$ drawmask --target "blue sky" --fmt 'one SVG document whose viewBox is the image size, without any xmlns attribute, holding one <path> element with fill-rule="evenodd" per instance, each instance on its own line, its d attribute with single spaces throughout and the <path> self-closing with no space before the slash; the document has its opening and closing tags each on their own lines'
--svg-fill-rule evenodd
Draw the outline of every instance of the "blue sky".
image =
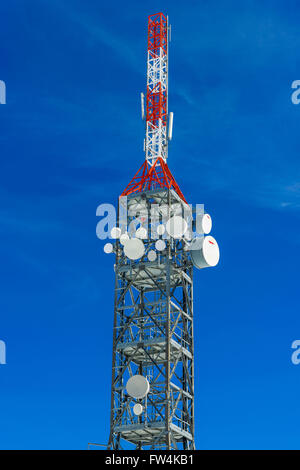
<svg viewBox="0 0 300 470">
<path fill-rule="evenodd" d="M 298 1 L 228 0 L 179 2 L 175 1 L 112 2 L 56 0 L 12 0 L 0 4 L 0 79 L 7 83 L 7 105 L 0 105 L 0 256 L 0 337 L 7 345 L 7 365 L 0 365 L 0 449 L 85 449 L 88 442 L 108 442 L 114 278 L 112 258 L 103 253 L 103 242 L 96 238 L 96 207 L 103 202 L 114 203 L 144 159 L 142 145 L 144 130 L 140 115 L 139 93 L 145 89 L 147 15 L 161 11 L 169 15 L 173 30 L 170 48 L 169 109 L 174 112 L 174 129 L 168 164 L 189 203 L 203 203 L 213 218 L 213 233 L 222 249 L 219 267 L 195 272 L 196 445 L 203 449 L 300 449 L 300 412 L 299 399 L 300 367 L 291 363 L 291 343 L 300 337 L 298 261 L 300 244 L 300 179 L 299 138 L 300 106 L 291 104 L 291 83 L 300 78 L 300 7 Z"/>
</svg>

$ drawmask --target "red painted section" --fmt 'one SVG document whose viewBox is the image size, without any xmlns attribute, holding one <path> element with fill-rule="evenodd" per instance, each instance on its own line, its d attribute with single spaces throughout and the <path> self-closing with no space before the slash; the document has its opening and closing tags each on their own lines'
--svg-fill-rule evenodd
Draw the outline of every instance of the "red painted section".
<svg viewBox="0 0 300 470">
<path fill-rule="evenodd" d="M 148 17 L 148 49 L 152 57 L 159 56 L 160 52 L 161 47 L 167 56 L 168 41 L 167 30 L 167 19 L 161 12 Z M 159 82 L 152 91 L 148 86 L 147 88 L 146 103 L 147 107 L 146 112 L 146 120 L 152 123 L 156 128 L 158 125 L 158 120 L 162 118 L 163 125 L 166 125 L 167 119 L 167 90 L 162 91 L 161 83 Z"/>
<path fill-rule="evenodd" d="M 142 165 L 138 171 L 120 196 L 127 196 L 133 193 L 162 188 L 173 189 L 185 203 L 186 201 L 181 191 L 167 165 L 161 157 L 158 157 L 152 166 L 146 161 Z M 151 57 L 160 56 L 160 47 L 167 56 L 168 50 L 167 18 L 161 13 L 157 13 L 148 17 L 148 51 Z M 158 120 L 162 119 L 163 125 L 166 126 L 167 120 L 167 90 L 163 91 L 161 82 L 158 82 L 154 89 L 147 88 L 147 103 L 146 120 L 156 127 L 158 126 Z"/>
<path fill-rule="evenodd" d="M 151 166 L 145 161 L 128 185 L 122 193 L 121 196 L 127 196 L 131 194 L 136 192 L 140 192 L 162 188 L 174 189 L 175 191 L 184 202 L 186 201 L 179 187 L 169 169 L 167 165 L 159 156 L 152 166 Z"/>
</svg>

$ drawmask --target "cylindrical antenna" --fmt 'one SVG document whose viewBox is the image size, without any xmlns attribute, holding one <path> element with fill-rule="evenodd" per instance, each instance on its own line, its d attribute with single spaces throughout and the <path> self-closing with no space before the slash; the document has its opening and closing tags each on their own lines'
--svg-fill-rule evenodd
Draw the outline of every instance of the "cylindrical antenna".
<svg viewBox="0 0 300 470">
<path fill-rule="evenodd" d="M 169 119 L 168 136 L 168 140 L 171 141 L 172 139 L 173 123 L 173 114 L 174 116 L 173 112 L 170 112 L 169 115 Z"/>
<path fill-rule="evenodd" d="M 146 119 L 145 118 L 144 103 L 144 93 L 141 93 L 141 112 L 142 120 Z"/>
</svg>

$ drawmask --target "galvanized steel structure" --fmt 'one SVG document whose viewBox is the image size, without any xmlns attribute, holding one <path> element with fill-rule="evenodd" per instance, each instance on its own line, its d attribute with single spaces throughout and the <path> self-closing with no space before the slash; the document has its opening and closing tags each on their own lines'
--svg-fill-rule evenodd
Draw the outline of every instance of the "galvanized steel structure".
<svg viewBox="0 0 300 470">
<path fill-rule="evenodd" d="M 122 449 L 126 440 L 139 449 L 194 449 L 194 356 L 193 333 L 193 265 L 183 239 L 159 237 L 153 230 L 156 224 L 171 216 L 187 210 L 187 204 L 166 163 L 168 144 L 167 129 L 168 117 L 168 40 L 170 31 L 167 18 L 161 13 L 148 17 L 147 96 L 145 154 L 145 162 L 119 198 L 119 227 L 123 222 L 121 214 L 126 204 L 125 223 L 128 227 L 138 221 L 146 228 L 149 235 L 143 242 L 145 246 L 145 255 L 136 261 L 125 256 L 120 240 L 116 240 L 115 284 L 110 433 L 108 449 Z M 141 399 L 132 398 L 126 391 L 127 380 L 137 374 L 146 377 L 150 385 L 150 392 Z M 146 254 L 155 249 L 155 244 L 158 238 L 164 239 L 166 245 L 154 261 L 150 261 Z M 134 414 L 133 407 L 138 401 L 143 407 L 144 412 L 138 416 Z M 153 220 L 153 206 L 156 214 Z"/>
<path fill-rule="evenodd" d="M 111 402 L 111 423 L 109 448 L 117 449 L 122 448 L 122 438 L 132 443 L 138 448 L 149 449 L 194 449 L 194 359 L 193 336 L 193 266 L 183 240 L 165 240 L 166 248 L 152 263 L 145 256 L 139 261 L 129 260 L 124 254 L 118 240 L 115 269 L 115 292 Z M 130 208 L 136 204 L 144 206 L 150 218 L 151 205 L 166 206 L 171 213 L 175 206 L 181 205 L 183 210 L 185 205 L 173 190 L 158 189 L 129 196 L 127 201 L 129 223 L 135 219 L 130 217 Z M 147 378 L 150 384 L 150 391 L 144 399 L 136 400 L 128 395 L 125 388 L 128 379 L 135 374 L 140 374 Z M 132 407 L 138 400 L 146 410 L 140 417 L 133 414 Z M 155 247 L 155 239 L 144 240 L 147 252 Z"/>
</svg>

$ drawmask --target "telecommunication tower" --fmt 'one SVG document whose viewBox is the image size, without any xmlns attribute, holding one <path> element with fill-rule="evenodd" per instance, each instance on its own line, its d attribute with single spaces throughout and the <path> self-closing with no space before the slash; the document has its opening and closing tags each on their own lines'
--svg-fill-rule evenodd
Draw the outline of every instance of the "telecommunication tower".
<svg viewBox="0 0 300 470">
<path fill-rule="evenodd" d="M 173 113 L 168 113 L 168 47 L 170 36 L 169 18 L 159 13 L 148 17 L 147 85 L 146 96 L 146 112 L 144 112 L 144 95 L 141 93 L 142 116 L 145 121 L 146 135 L 144 143 L 145 161 L 119 198 L 117 226 L 111 230 L 111 237 L 116 240 L 113 246 L 108 243 L 104 249 L 115 254 L 115 282 L 111 397 L 109 449 L 122 449 L 126 440 L 139 449 L 194 449 L 194 346 L 193 323 L 193 267 L 201 268 L 216 265 L 219 258 L 218 244 L 213 237 L 205 236 L 211 230 L 211 220 L 209 214 L 201 214 L 196 221 L 192 211 L 170 171 L 167 164 L 168 142 L 172 137 Z M 197 222 L 200 235 L 195 238 L 190 232 Z"/>
</svg>

